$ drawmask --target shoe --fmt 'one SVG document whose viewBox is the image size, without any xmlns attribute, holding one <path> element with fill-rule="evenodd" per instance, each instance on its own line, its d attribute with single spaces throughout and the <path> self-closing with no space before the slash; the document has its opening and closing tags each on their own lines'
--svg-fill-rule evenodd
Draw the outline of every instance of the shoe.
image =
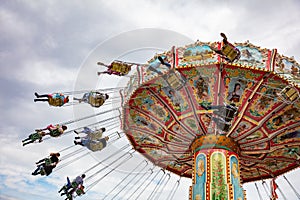
<svg viewBox="0 0 300 200">
<path fill-rule="evenodd" d="M 80 137 L 75 137 L 75 139 L 80 139 Z"/>
<path fill-rule="evenodd" d="M 227 38 L 225 34 L 224 33 L 220 33 L 221 37 L 223 37 L 226 41 L 227 39 Z"/>
<path fill-rule="evenodd" d="M 80 134 L 75 130 L 73 131 L 77 134 Z"/>
<path fill-rule="evenodd" d="M 34 102 L 38 101 L 36 100 L 38 99 L 34 99 Z"/>
<path fill-rule="evenodd" d="M 98 72 L 97 75 L 99 76 L 103 73 L 100 72 Z"/>
<path fill-rule="evenodd" d="M 77 145 L 78 145 L 78 142 L 74 141 L 74 144 Z"/>
<path fill-rule="evenodd" d="M 162 64 L 164 65 L 165 64 L 164 61 L 161 56 L 158 56 L 158 59 L 161 63 Z"/>
</svg>

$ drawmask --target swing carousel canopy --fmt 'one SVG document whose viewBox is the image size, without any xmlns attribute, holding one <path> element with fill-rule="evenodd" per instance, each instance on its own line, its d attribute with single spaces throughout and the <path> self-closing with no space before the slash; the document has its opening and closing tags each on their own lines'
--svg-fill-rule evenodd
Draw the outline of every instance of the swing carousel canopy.
<svg viewBox="0 0 300 200">
<path fill-rule="evenodd" d="M 126 89 L 123 93 L 123 114 L 122 127 L 134 148 L 155 164 L 181 176 L 192 177 L 193 153 L 190 147 L 194 140 L 200 136 L 214 134 L 224 135 L 234 140 L 239 147 L 241 177 L 244 182 L 254 181 L 277 176 L 297 168 L 299 164 L 300 134 L 300 102 L 299 98 L 300 74 L 300 65 L 293 59 L 279 54 L 276 49 L 271 50 L 258 47 L 248 42 L 233 44 L 241 51 L 240 59 L 232 63 L 225 60 L 213 51 L 211 47 L 221 49 L 220 42 L 208 43 L 197 42 L 183 47 L 174 48 L 162 54 L 174 68 L 170 69 L 163 64 L 158 69 L 161 73 L 156 72 L 150 69 L 151 64 L 157 61 L 157 56 L 149 61 L 148 65 L 140 68 L 131 79 Z"/>
</svg>

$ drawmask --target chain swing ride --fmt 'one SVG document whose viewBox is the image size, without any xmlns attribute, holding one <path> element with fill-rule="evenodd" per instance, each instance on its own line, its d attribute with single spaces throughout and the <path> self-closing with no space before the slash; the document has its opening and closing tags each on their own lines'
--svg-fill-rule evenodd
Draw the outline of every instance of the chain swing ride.
<svg viewBox="0 0 300 200">
<path fill-rule="evenodd" d="M 241 185 L 248 182 L 261 181 L 265 192 L 271 199 L 278 199 L 277 191 L 284 200 L 286 195 L 275 182 L 276 178 L 282 175 L 299 200 L 299 192 L 283 174 L 300 167 L 300 66 L 294 59 L 279 54 L 276 49 L 270 50 L 256 46 L 247 41 L 243 43 L 229 43 L 225 34 L 221 33 L 222 42 L 197 42 L 181 47 L 173 47 L 168 51 L 156 55 L 145 64 L 133 63 L 117 60 L 108 65 L 98 62 L 106 71 L 98 72 L 99 76 L 122 76 L 128 85 L 122 87 L 57 93 L 42 95 L 36 93 L 35 102 L 44 101 L 53 106 L 66 106 L 86 103 L 100 111 L 95 114 L 49 126 L 43 129 L 38 129 L 22 142 L 25 145 L 76 132 L 74 145 L 59 151 L 62 156 L 60 162 L 51 155 L 38 165 L 37 172 L 32 174 L 48 175 L 77 161 L 82 157 L 97 151 L 106 151 L 108 156 L 82 173 L 81 182 L 76 181 L 78 177 L 65 185 L 63 190 L 68 200 L 83 195 L 100 182 L 139 153 L 145 157 L 119 182 L 102 196 L 102 199 L 144 199 L 142 195 L 148 199 L 173 199 L 180 184 L 181 177 L 191 178 L 192 182 L 189 192 L 189 200 L 246 200 L 246 193 Z M 96 116 L 107 116 L 100 121 L 70 130 L 67 129 L 68 125 Z M 118 146 L 119 150 L 112 152 L 109 146 L 121 140 L 130 142 L 122 146 Z M 118 101 L 119 106 L 112 109 L 104 108 L 112 101 Z M 174 176 L 178 177 L 166 196 L 164 189 L 174 180 Z M 84 147 L 75 151 L 70 151 L 76 144 Z M 270 179 L 270 189 L 265 186 L 265 179 Z M 148 185 L 156 183 L 152 190 L 148 192 Z M 263 198 L 255 182 L 259 199 Z M 101 164 L 105 162 L 109 163 L 109 169 Z M 148 173 L 141 173 L 144 169 Z M 99 175 L 106 170 L 105 174 Z"/>
</svg>

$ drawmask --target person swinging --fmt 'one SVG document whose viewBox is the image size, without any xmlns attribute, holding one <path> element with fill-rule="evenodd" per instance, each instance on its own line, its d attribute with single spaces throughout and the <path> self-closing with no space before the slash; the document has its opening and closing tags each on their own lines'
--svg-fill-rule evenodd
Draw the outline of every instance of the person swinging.
<svg viewBox="0 0 300 200">
<path fill-rule="evenodd" d="M 121 76 L 127 75 L 130 72 L 132 64 L 122 62 L 118 61 L 114 61 L 109 65 L 107 65 L 103 63 L 99 62 L 98 61 L 97 65 L 104 66 L 108 69 L 106 71 L 98 72 L 97 75 L 100 76 L 101 74 L 105 74 Z"/>
<path fill-rule="evenodd" d="M 81 187 L 82 185 L 83 187 L 83 179 L 87 176 L 84 174 L 80 175 L 82 176 L 78 176 L 71 182 L 68 176 L 67 179 L 67 184 L 66 184 L 57 192 L 62 194 L 61 195 L 61 196 L 66 195 L 67 195 L 67 198 L 72 197 L 73 193 L 77 190 L 76 189 Z"/>
<path fill-rule="evenodd" d="M 41 164 L 50 165 L 57 165 L 59 161 L 59 158 L 58 158 L 60 155 L 60 153 L 50 153 L 49 157 L 42 159 L 35 163 L 38 165 L 43 165 Z"/>
<path fill-rule="evenodd" d="M 49 103 L 50 106 L 60 107 L 69 102 L 69 96 L 65 96 L 65 95 L 61 93 L 57 93 L 49 94 L 39 95 L 39 94 L 35 92 L 36 99 L 34 99 L 34 102 L 42 101 L 43 102 L 45 101 Z"/>
<path fill-rule="evenodd" d="M 221 37 L 223 38 L 222 43 L 222 48 L 220 50 L 212 47 L 210 48 L 214 51 L 218 54 L 219 54 L 223 57 L 224 57 L 226 61 L 230 62 L 234 62 L 234 61 L 239 59 L 241 54 L 238 48 L 236 48 L 233 44 L 229 43 L 225 34 L 224 33 L 220 33 Z"/>
<path fill-rule="evenodd" d="M 107 146 L 107 142 L 109 139 L 108 135 L 103 138 L 92 140 L 91 139 L 89 136 L 84 136 L 86 137 L 75 137 L 74 144 L 76 145 L 80 145 L 86 147 L 90 150 L 94 152 L 96 151 L 100 151 Z"/>
<path fill-rule="evenodd" d="M 102 106 L 109 97 L 109 95 L 107 94 L 101 93 L 96 91 L 90 91 L 92 92 L 85 93 L 82 98 L 76 98 L 74 97 L 73 99 L 78 101 L 79 103 L 84 102 L 89 104 L 93 107 L 98 107 Z"/>
<path fill-rule="evenodd" d="M 58 125 L 60 124 L 54 125 L 51 124 L 49 125 L 45 128 L 41 129 L 36 129 L 36 131 L 41 131 L 48 130 L 48 133 L 47 131 L 46 135 L 50 135 L 52 137 L 58 137 L 63 134 L 66 129 L 67 131 L 67 126 L 63 125 Z"/>
<path fill-rule="evenodd" d="M 31 143 L 34 143 L 36 141 L 40 142 L 38 143 L 42 142 L 42 138 L 46 135 L 46 133 L 42 131 L 36 131 L 36 133 L 30 134 L 27 139 L 22 140 L 23 146 L 27 145 Z"/>
<path fill-rule="evenodd" d="M 76 130 L 73 131 L 78 135 L 82 133 L 86 134 L 84 135 L 87 136 L 92 140 L 96 140 L 102 138 L 103 133 L 106 131 L 106 128 L 102 127 L 103 128 L 93 130 L 88 127 L 82 127 L 84 128 L 80 131 Z M 79 139 L 78 137 L 77 139 Z"/>
</svg>

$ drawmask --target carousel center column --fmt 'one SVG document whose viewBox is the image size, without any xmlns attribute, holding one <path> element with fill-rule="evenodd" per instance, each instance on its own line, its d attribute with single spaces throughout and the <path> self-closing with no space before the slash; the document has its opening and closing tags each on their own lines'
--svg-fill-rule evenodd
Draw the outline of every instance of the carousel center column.
<svg viewBox="0 0 300 200">
<path fill-rule="evenodd" d="M 246 200 L 246 196 L 241 184 L 239 164 L 239 148 L 236 142 L 232 139 L 223 135 L 206 135 L 195 139 L 191 146 L 194 153 L 193 168 L 192 186 L 190 186 L 190 200 Z"/>
</svg>

